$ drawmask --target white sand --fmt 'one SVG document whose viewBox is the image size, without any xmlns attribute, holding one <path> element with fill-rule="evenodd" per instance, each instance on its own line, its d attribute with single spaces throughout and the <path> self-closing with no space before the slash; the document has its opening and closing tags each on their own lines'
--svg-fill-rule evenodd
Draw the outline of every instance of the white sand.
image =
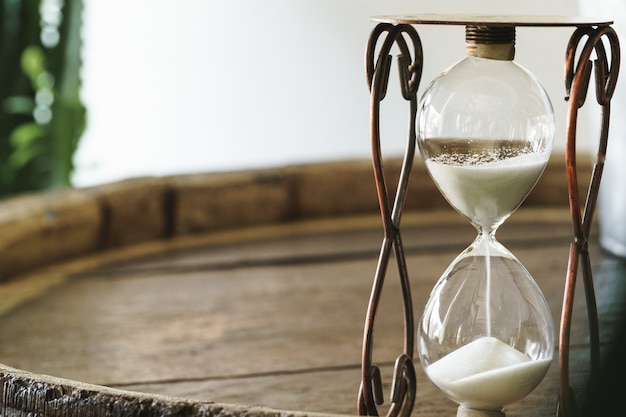
<svg viewBox="0 0 626 417">
<path fill-rule="evenodd" d="M 500 410 L 504 406 L 524 397 L 529 393 L 541 382 L 549 367 L 551 360 L 532 360 L 522 353 L 493 337 L 482 337 L 460 348 L 428 366 L 426 372 L 431 380 L 452 399 L 466 408 L 493 410 Z"/>
<path fill-rule="evenodd" d="M 548 159 L 543 155 L 526 154 L 520 156 L 493 162 L 475 165 L 456 165 L 439 162 L 427 159 L 426 164 L 433 178 L 450 204 L 474 222 L 485 227 L 495 224 L 516 209 L 533 187 L 543 171 Z"/>
</svg>

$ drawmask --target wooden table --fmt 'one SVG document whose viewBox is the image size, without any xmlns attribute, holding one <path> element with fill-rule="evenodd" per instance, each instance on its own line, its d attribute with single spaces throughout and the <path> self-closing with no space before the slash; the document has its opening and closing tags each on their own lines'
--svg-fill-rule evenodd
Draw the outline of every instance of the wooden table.
<svg viewBox="0 0 626 417">
<path fill-rule="evenodd" d="M 40 415 L 61 416 L 72 415 L 59 404 L 73 402 L 98 415 L 141 415 L 139 409 L 167 409 L 170 415 L 214 415 L 216 410 L 225 415 L 278 415 L 282 409 L 293 415 L 356 414 L 364 317 L 382 235 L 379 214 L 366 213 L 299 219 L 154 240 L 98 251 L 45 266 L 0 284 L 0 377 L 5 415 L 22 415 L 17 410 L 39 409 Z M 534 276 L 546 296 L 558 328 L 571 231 L 570 215 L 563 207 L 523 207 L 501 227 L 498 236 Z M 403 233 L 416 313 L 418 317 L 434 283 L 452 259 L 473 240 L 476 231 L 451 209 L 443 206 L 425 210 L 408 210 L 403 217 Z M 626 262 L 601 253 L 594 240 L 592 246 L 603 352 L 617 341 L 624 309 Z M 376 326 L 374 360 L 382 369 L 387 394 L 394 360 L 402 348 L 402 322 L 400 289 L 394 268 L 390 269 Z M 508 416 L 554 416 L 558 390 L 557 354 L 546 378 L 531 395 L 505 409 Z M 572 333 L 572 386 L 581 400 L 589 370 L 583 291 L 580 285 Z M 453 416 L 457 406 L 432 386 L 417 363 L 418 387 L 414 416 Z"/>
</svg>

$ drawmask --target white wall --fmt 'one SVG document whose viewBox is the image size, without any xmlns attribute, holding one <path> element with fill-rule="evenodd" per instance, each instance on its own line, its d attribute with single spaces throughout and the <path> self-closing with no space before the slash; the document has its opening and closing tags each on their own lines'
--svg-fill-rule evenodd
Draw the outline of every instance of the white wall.
<svg viewBox="0 0 626 417">
<path fill-rule="evenodd" d="M 88 127 L 76 157 L 75 186 L 85 186 L 136 176 L 226 170 L 283 165 L 293 163 L 369 156 L 368 96 L 363 67 L 363 53 L 370 30 L 374 27 L 368 16 L 379 14 L 446 12 L 549 14 L 577 15 L 577 0 L 473 0 L 469 1 L 441 0 L 187 0 L 176 2 L 161 0 L 85 1 L 84 56 L 84 99 L 89 111 Z M 545 85 L 554 102 L 557 119 L 557 149 L 562 149 L 565 118 L 563 64 L 566 42 L 573 29 L 540 29 L 518 28 L 516 60 L 536 74 Z M 418 27 L 426 53 L 422 89 L 434 75 L 464 56 L 463 27 Z M 383 138 L 386 154 L 401 154 L 405 146 L 407 104 L 397 95 L 397 76 L 394 71 L 389 97 L 385 100 Z"/>
</svg>

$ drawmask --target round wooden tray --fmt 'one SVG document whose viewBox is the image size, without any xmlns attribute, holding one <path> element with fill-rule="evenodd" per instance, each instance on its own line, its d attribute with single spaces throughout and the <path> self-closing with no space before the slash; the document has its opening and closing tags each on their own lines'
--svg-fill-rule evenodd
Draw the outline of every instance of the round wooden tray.
<svg viewBox="0 0 626 417">
<path fill-rule="evenodd" d="M 5 416 L 143 416 L 286 415 L 355 414 L 360 372 L 360 356 L 364 317 L 382 234 L 370 161 L 349 161 L 255 171 L 138 179 L 82 190 L 71 190 L 20 197 L 0 203 L 0 253 L 4 254 L 0 266 L 0 363 L 1 411 Z M 562 157 L 555 155 L 540 183 L 520 210 L 501 228 L 499 239 L 519 257 L 541 285 L 558 324 L 571 230 Z M 418 161 L 413 172 L 402 226 L 414 296 L 415 310 L 418 315 L 433 284 L 447 265 L 474 237 L 474 230 L 446 205 Z M 375 363 L 380 364 L 388 388 L 393 361 L 402 348 L 402 320 L 396 276 L 391 268 L 376 331 Z M 623 264 L 602 256 L 594 242 L 592 246 L 599 270 L 598 285 L 604 344 L 614 340 L 610 325 L 622 312 L 612 308 L 622 294 L 614 285 Z M 528 397 L 510 407 L 512 416 L 554 416 L 558 387 L 558 366 L 556 359 L 545 381 Z M 456 407 L 427 381 L 418 366 L 418 395 L 416 407 L 420 415 L 452 415 Z M 584 320 L 573 329 L 574 389 L 583 393 L 588 351 Z M 392 159 L 386 165 L 392 183 L 401 163 Z M 583 176 L 589 167 L 578 165 Z"/>
</svg>

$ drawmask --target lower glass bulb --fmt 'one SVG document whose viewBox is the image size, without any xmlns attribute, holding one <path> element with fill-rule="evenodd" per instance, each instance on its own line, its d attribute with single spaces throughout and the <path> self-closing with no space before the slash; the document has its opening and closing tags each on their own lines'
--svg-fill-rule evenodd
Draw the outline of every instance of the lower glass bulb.
<svg viewBox="0 0 626 417">
<path fill-rule="evenodd" d="M 554 332 L 551 312 L 533 278 L 517 259 L 491 236 L 482 233 L 446 270 L 434 288 L 419 324 L 418 339 L 420 361 L 429 379 L 450 398 L 466 409 L 500 411 L 503 407 L 528 395 L 543 379 L 551 363 L 554 349 Z"/>
</svg>

